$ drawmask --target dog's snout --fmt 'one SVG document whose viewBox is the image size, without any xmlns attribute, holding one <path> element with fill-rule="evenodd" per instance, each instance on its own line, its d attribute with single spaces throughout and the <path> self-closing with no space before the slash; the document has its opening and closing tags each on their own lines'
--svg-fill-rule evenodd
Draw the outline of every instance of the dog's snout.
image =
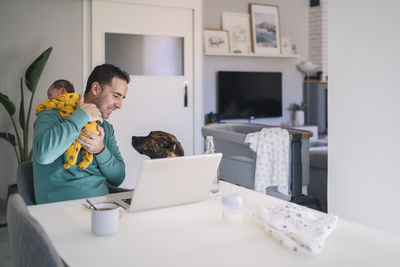
<svg viewBox="0 0 400 267">
<path fill-rule="evenodd" d="M 143 137 L 132 136 L 132 140 L 131 144 L 134 146 L 137 146 L 142 143 L 143 139 Z"/>
</svg>

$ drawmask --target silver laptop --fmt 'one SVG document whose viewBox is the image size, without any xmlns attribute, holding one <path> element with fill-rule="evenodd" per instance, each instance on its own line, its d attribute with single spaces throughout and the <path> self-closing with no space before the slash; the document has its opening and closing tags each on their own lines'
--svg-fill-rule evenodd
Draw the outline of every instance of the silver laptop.
<svg viewBox="0 0 400 267">
<path fill-rule="evenodd" d="M 212 181 L 215 176 L 222 157 L 221 153 L 209 154 L 148 160 L 144 161 L 141 166 L 135 189 L 133 192 L 128 192 L 107 195 L 108 199 L 113 201 L 130 211 L 139 211 L 158 208 L 197 202 L 207 199 L 211 186 Z"/>
</svg>

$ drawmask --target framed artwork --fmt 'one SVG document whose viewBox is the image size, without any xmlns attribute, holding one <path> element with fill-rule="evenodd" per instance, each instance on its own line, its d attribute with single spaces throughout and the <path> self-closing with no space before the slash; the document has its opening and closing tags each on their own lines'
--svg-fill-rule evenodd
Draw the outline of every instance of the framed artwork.
<svg viewBox="0 0 400 267">
<path fill-rule="evenodd" d="M 229 53 L 230 49 L 229 42 L 229 35 L 228 31 L 223 30 L 209 29 L 205 29 L 204 32 L 204 46 L 205 52 L 224 53 Z"/>
<path fill-rule="evenodd" d="M 250 3 L 249 5 L 251 21 L 252 38 L 253 50 L 255 54 L 281 54 L 281 38 L 280 34 L 279 11 L 279 7 L 274 5 L 260 4 L 256 4 Z"/>
<path fill-rule="evenodd" d="M 250 22 L 250 15 L 245 13 L 222 12 L 222 29 L 229 31 L 230 45 L 230 49 L 232 53 L 242 53 L 247 54 L 251 53 L 251 45 Z"/>
</svg>

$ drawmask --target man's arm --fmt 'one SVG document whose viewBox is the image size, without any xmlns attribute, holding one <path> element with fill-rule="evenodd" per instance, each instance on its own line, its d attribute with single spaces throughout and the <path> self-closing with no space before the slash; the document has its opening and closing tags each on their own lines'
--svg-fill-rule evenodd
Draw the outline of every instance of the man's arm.
<svg viewBox="0 0 400 267">
<path fill-rule="evenodd" d="M 40 112 L 35 123 L 34 131 L 33 150 L 34 156 L 38 163 L 43 164 L 50 164 L 65 152 L 66 150 L 79 135 L 80 133 L 80 129 L 89 121 L 89 117 L 85 111 L 78 109 L 69 117 L 65 119 L 61 119 L 57 110 Z"/>
<path fill-rule="evenodd" d="M 99 154 L 95 154 L 94 156 L 102 173 L 103 173 L 109 183 L 114 186 L 118 186 L 122 183 L 125 178 L 125 165 L 115 139 L 114 130 L 111 124 L 106 125 L 106 121 L 104 125 L 107 130 L 107 134 L 104 138 L 104 148 Z M 98 128 L 101 134 L 99 134 L 104 136 L 104 132 L 103 128 L 99 127 Z"/>
<path fill-rule="evenodd" d="M 34 137 L 33 150 L 34 156 L 38 163 L 43 164 L 50 164 L 65 152 L 67 149 L 79 135 L 82 128 L 89 121 L 102 120 L 101 114 L 98 108 L 93 103 L 85 103 L 82 95 L 80 93 L 76 109 L 71 115 L 71 116 L 62 120 L 57 111 L 43 112 L 40 113 L 35 123 Z"/>
</svg>

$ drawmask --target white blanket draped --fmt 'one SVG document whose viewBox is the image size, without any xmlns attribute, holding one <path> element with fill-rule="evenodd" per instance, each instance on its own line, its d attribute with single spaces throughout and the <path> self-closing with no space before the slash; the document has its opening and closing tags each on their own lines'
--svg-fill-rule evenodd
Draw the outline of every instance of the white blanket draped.
<svg viewBox="0 0 400 267">
<path fill-rule="evenodd" d="M 278 186 L 278 191 L 288 196 L 288 185 L 289 163 L 289 135 L 288 130 L 274 127 L 275 128 L 265 128 L 258 132 L 248 134 L 245 139 L 245 143 L 248 143 L 251 149 L 257 153 L 255 176 L 255 190 L 259 192 L 266 193 L 266 188 L 270 186 Z"/>
</svg>

